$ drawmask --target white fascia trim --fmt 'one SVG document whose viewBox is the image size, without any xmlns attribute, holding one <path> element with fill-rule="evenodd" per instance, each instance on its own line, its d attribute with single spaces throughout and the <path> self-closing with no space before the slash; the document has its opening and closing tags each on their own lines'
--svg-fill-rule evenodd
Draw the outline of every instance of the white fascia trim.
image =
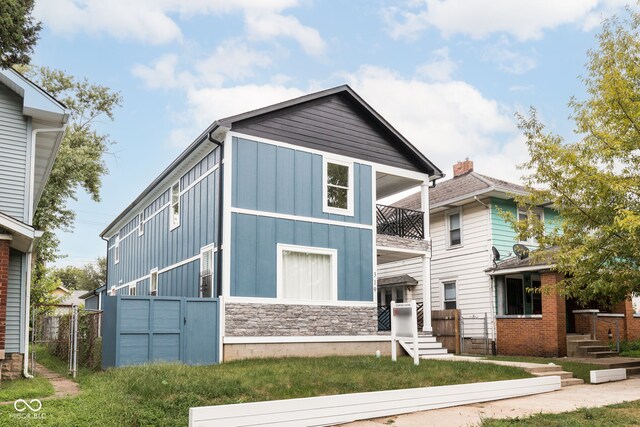
<svg viewBox="0 0 640 427">
<path fill-rule="evenodd" d="M 392 252 L 404 253 L 415 254 L 421 256 L 428 256 L 430 259 L 430 251 L 426 250 L 409 249 L 405 248 L 392 247 L 380 246 L 376 246 L 377 251 L 378 250 L 382 250 Z"/>
<path fill-rule="evenodd" d="M 231 266 L 231 251 L 226 249 L 231 247 L 232 233 L 231 221 L 232 217 L 232 177 L 233 173 L 232 169 L 233 161 L 233 141 L 232 132 L 227 132 L 224 143 L 222 147 L 223 151 L 223 202 L 222 206 L 217 213 L 223 215 L 222 222 L 222 230 L 218 230 L 218 233 L 222 233 L 222 247 L 225 248 L 222 252 L 222 272 L 217 273 L 222 275 L 222 295 L 226 298 L 230 296 L 230 290 L 231 278 L 230 274 Z"/>
<path fill-rule="evenodd" d="M 599 313 L 598 312 L 597 317 L 612 318 L 624 318 L 625 316 L 625 314 L 617 313 Z"/>
<path fill-rule="evenodd" d="M 321 301 L 284 299 L 278 298 L 248 297 L 230 296 L 225 298 L 225 302 L 228 304 L 270 304 L 293 305 L 316 306 L 341 306 L 364 307 L 377 307 L 376 303 L 372 301 L 344 301 L 340 300 L 330 301 L 325 300 Z"/>
<path fill-rule="evenodd" d="M 306 152 L 323 156 L 327 156 L 336 160 L 340 160 L 347 163 L 352 162 L 370 166 L 375 166 L 379 172 L 415 179 L 417 181 L 430 181 L 437 178 L 431 177 L 427 174 L 408 170 L 356 158 L 319 150 L 282 142 L 266 138 L 245 134 L 235 131 L 229 131 L 226 137 L 234 137 L 291 149 Z M 416 187 L 420 184 L 416 182 Z"/>
<path fill-rule="evenodd" d="M 505 275 L 521 273 L 522 272 L 526 272 L 544 270 L 550 270 L 554 268 L 555 264 L 547 265 L 534 266 L 515 268 L 500 270 L 492 271 L 486 273 L 490 276 Z"/>
<path fill-rule="evenodd" d="M 344 335 L 346 336 L 224 336 L 223 344 L 250 344 L 273 343 L 310 343 L 333 342 L 387 342 L 391 341 L 390 335 L 374 335 L 352 336 Z"/>
<path fill-rule="evenodd" d="M 370 225 L 347 222 L 318 218 L 277 213 L 240 208 L 230 207 L 230 212 L 235 213 L 257 216 L 291 220 L 297 221 L 317 223 L 347 227 L 373 230 L 373 226 Z"/>
</svg>

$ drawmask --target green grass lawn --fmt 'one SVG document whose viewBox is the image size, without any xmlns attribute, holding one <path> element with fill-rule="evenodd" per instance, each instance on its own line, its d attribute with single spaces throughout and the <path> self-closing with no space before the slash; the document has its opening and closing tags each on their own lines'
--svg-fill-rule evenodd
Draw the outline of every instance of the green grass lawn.
<svg viewBox="0 0 640 427">
<path fill-rule="evenodd" d="M 552 358 L 532 357 L 510 356 L 491 356 L 487 359 L 522 362 L 546 364 L 551 363 L 561 366 L 564 371 L 568 371 L 573 373 L 575 378 L 583 379 L 585 383 L 590 383 L 590 370 L 600 370 L 606 368 L 600 365 L 599 365 L 570 361 L 564 358 Z"/>
<path fill-rule="evenodd" d="M 37 376 L 32 379 L 25 379 L 7 380 L 0 382 L 0 402 L 14 401 L 17 399 L 27 399 L 45 397 L 52 395 L 54 393 L 54 389 L 48 380 L 42 377 Z"/>
<path fill-rule="evenodd" d="M 640 425 L 640 401 L 635 401 L 601 408 L 581 409 L 576 411 L 557 414 L 542 414 L 536 415 L 526 418 L 522 418 L 506 420 L 488 419 L 482 423 L 482 427 L 502 427 L 511 426 L 534 427 L 580 427 L 585 426 L 604 427 L 636 426 Z"/>
<path fill-rule="evenodd" d="M 102 372 L 81 374 L 77 377 L 81 387 L 81 395 L 71 398 L 43 401 L 42 417 L 38 425 L 163 426 L 187 425 L 189 407 L 249 402 L 348 393 L 524 378 L 531 376 L 520 369 L 489 364 L 431 360 L 421 361 L 420 366 L 414 366 L 411 357 L 401 357 L 395 364 L 388 358 L 362 357 L 323 357 L 246 360 L 202 367 L 165 364 L 113 369 Z M 21 420 L 11 419 L 12 425 L 33 425 L 33 420 Z M 10 409 L 0 408 L 0 426 L 9 414 L 1 412 Z"/>
</svg>

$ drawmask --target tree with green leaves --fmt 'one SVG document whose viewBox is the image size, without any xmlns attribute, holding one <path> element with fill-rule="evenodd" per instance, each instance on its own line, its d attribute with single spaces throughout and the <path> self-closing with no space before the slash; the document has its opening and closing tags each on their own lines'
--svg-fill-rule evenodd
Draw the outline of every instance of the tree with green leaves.
<svg viewBox="0 0 640 427">
<path fill-rule="evenodd" d="M 105 118 L 113 120 L 115 108 L 121 105 L 121 95 L 104 86 L 93 84 L 86 79 L 78 79 L 63 72 L 43 67 L 34 67 L 29 70 L 28 76 L 48 92 L 66 105 L 72 113 L 50 176 L 36 210 L 34 220 L 34 227 L 45 232 L 37 251 L 37 262 L 43 263 L 53 261 L 59 257 L 57 250 L 59 242 L 54 233 L 57 229 L 71 231 L 76 214 L 67 206 L 68 200 L 77 200 L 77 192 L 80 187 L 95 201 L 100 201 L 100 189 L 102 176 L 107 173 L 104 157 L 108 152 L 108 148 L 112 143 L 108 134 L 98 131 L 96 125 L 99 120 Z"/>
<path fill-rule="evenodd" d="M 566 276 L 560 287 L 565 294 L 582 302 L 597 301 L 605 304 L 622 300 L 634 292 L 640 292 L 640 24 L 640 14 L 627 8 L 627 16 L 622 19 L 615 17 L 605 20 L 598 38 L 598 48 L 589 51 L 585 74 L 582 78 L 587 94 L 585 100 L 571 99 L 569 105 L 573 110 L 571 118 L 575 123 L 576 141 L 567 142 L 557 135 L 547 131 L 532 108 L 528 116 L 518 115 L 519 126 L 526 138 L 530 160 L 519 167 L 527 171 L 523 179 L 530 196 L 516 198 L 519 204 L 528 208 L 551 204 L 561 215 L 561 226 L 554 232 L 545 234 L 543 225 L 536 215 L 528 215 L 528 220 L 518 222 L 513 217 L 509 219 L 522 238 L 534 236 L 542 248 L 554 248 L 553 255 L 557 270 Z M 538 256 L 545 256 L 543 251 L 538 251 Z"/>
<path fill-rule="evenodd" d="M 70 290 L 92 290 L 98 288 L 106 283 L 106 257 L 99 257 L 96 262 L 83 265 L 82 267 L 68 266 L 50 269 L 52 277 L 59 279 L 63 286 Z"/>
<path fill-rule="evenodd" d="M 38 34 L 42 27 L 40 22 L 34 20 L 31 14 L 34 6 L 34 0 L 2 0 L 0 7 L 0 68 L 8 68 L 15 65 L 25 65 L 29 63 L 31 55 L 38 38 Z"/>
<path fill-rule="evenodd" d="M 44 232 L 35 252 L 35 264 L 33 270 L 32 303 L 37 303 L 39 296 L 46 294 L 50 289 L 52 281 L 60 281 L 46 269 L 46 263 L 54 261 L 61 256 L 58 252 L 59 240 L 55 234 L 57 230 L 72 230 L 76 214 L 66 204 L 71 200 L 76 200 L 78 189 L 83 189 L 95 202 L 100 200 L 101 179 L 107 170 L 104 158 L 112 142 L 107 134 L 98 130 L 97 123 L 102 119 L 107 118 L 113 121 L 115 108 L 121 105 L 122 99 L 120 94 L 104 86 L 90 83 L 87 79 L 78 79 L 63 72 L 43 67 L 34 67 L 24 71 L 30 78 L 67 106 L 70 111 L 70 119 L 51 173 L 35 212 L 33 225 Z"/>
</svg>

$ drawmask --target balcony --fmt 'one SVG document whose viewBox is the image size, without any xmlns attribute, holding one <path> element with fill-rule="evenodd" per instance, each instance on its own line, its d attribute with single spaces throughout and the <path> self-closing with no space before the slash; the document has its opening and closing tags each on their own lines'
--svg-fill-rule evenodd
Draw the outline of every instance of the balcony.
<svg viewBox="0 0 640 427">
<path fill-rule="evenodd" d="M 380 205 L 376 205 L 377 235 L 383 235 L 392 236 L 409 239 L 423 240 L 425 235 L 424 231 L 424 212 L 420 211 L 390 206 Z"/>
</svg>

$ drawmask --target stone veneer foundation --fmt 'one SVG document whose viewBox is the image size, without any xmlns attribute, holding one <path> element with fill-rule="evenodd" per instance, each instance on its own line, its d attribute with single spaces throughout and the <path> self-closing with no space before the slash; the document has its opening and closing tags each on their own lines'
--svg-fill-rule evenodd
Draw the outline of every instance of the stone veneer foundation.
<svg viewBox="0 0 640 427">
<path fill-rule="evenodd" d="M 275 304 L 227 303 L 225 307 L 225 336 L 306 336 L 377 335 L 377 307 L 306 305 Z"/>
<path fill-rule="evenodd" d="M 16 353 L 8 353 L 3 360 L 0 360 L 0 381 L 5 380 L 10 380 L 17 379 L 21 377 L 23 362 L 23 358 L 22 354 Z"/>
</svg>

